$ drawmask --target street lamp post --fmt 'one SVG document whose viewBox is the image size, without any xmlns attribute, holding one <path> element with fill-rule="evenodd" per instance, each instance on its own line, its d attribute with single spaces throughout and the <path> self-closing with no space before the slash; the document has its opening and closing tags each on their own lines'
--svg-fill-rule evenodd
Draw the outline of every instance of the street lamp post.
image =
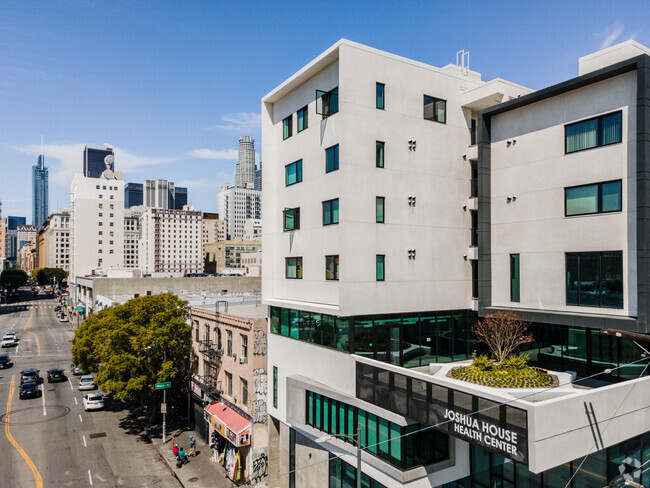
<svg viewBox="0 0 650 488">
<path fill-rule="evenodd" d="M 162 439 L 163 445 L 166 441 L 166 412 L 167 408 L 166 401 L 166 388 L 164 388 L 163 391 L 163 404 L 165 405 L 165 409 L 163 413 Z M 166 348 L 164 348 L 163 353 L 163 363 L 167 362 L 166 361 Z M 166 377 L 165 376 L 164 381 L 166 381 Z"/>
<path fill-rule="evenodd" d="M 357 461 L 356 484 L 356 488 L 361 488 L 362 484 L 361 483 L 362 476 L 361 467 L 361 447 L 360 426 L 358 423 L 356 434 L 351 435 L 345 434 L 332 434 L 321 437 L 315 440 L 316 443 L 323 443 L 328 441 L 335 437 L 342 437 L 352 439 L 356 442 L 357 448 L 356 453 Z"/>
</svg>

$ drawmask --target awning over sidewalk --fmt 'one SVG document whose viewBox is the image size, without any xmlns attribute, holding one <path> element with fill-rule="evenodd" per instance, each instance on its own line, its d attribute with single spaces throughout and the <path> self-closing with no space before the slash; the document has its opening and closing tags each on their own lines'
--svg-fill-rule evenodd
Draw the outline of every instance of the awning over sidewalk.
<svg viewBox="0 0 650 488">
<path fill-rule="evenodd" d="M 212 426 L 220 435 L 228 440 L 237 447 L 246 446 L 250 445 L 251 431 L 251 423 L 250 421 L 228 406 L 219 402 L 213 402 L 205 407 L 206 419 L 210 414 L 210 421 Z"/>
</svg>

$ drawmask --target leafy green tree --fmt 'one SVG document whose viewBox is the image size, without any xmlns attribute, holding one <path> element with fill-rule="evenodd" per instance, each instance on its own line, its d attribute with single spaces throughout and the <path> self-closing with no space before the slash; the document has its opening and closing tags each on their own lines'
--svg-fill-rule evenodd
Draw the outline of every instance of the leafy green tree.
<svg viewBox="0 0 650 488">
<path fill-rule="evenodd" d="M 51 285 L 55 282 L 60 283 L 67 278 L 67 272 L 60 268 L 37 268 L 35 278 L 40 286 Z"/>
<path fill-rule="evenodd" d="M 20 269 L 14 268 L 10 268 L 5 270 L 0 273 L 0 284 L 5 288 L 12 289 L 16 289 L 26 284 L 28 277 L 27 273 Z"/>
<path fill-rule="evenodd" d="M 88 317 L 75 333 L 72 350 L 73 361 L 84 370 L 95 373 L 98 385 L 105 391 L 112 391 L 116 397 L 139 402 L 151 406 L 160 400 L 160 392 L 154 389 L 155 382 L 172 381 L 172 392 L 186 386 L 188 381 L 187 360 L 192 351 L 190 334 L 191 328 L 186 322 L 189 313 L 187 303 L 172 294 L 160 294 L 132 299 L 123 305 L 113 306 Z"/>
<path fill-rule="evenodd" d="M 37 281 L 37 277 L 39 272 L 45 268 L 36 268 L 31 271 L 31 278 L 35 281 Z"/>
</svg>

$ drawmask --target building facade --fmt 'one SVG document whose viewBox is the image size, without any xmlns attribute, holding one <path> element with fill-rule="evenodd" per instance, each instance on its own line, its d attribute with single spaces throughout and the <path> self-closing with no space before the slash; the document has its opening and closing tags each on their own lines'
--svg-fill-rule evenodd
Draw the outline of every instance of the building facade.
<svg viewBox="0 0 650 488">
<path fill-rule="evenodd" d="M 342 40 L 267 95 L 262 101 L 264 179 L 263 300 L 270 308 L 269 358 L 270 472 L 282 487 L 350 487 L 356 476 L 356 444 L 362 445 L 362 483 L 377 487 L 602 486 L 610 481 L 618 455 L 630 446 L 650 444 L 649 399 L 641 390 L 649 385 L 641 351 L 628 339 L 602 336 L 595 332 L 604 324 L 647 333 L 638 267 L 645 266 L 648 225 L 638 223 L 650 190 L 641 157 L 647 159 L 647 136 L 641 129 L 650 116 L 647 93 L 648 50 L 637 45 L 602 52 L 581 60 L 581 77 L 539 92 L 499 79 L 485 82 L 464 64 L 438 68 Z M 473 341 L 472 328 L 477 318 L 501 309 L 514 309 L 531 321 L 536 341 L 530 351 L 532 364 L 557 372 L 559 386 L 555 392 L 526 392 L 482 387 L 449 378 L 449 371 L 481 348 Z M 595 437 L 590 401 L 613 426 Z M 574 386 L 568 368 L 577 374 L 576 384 L 597 373 L 603 383 Z M 582 457 L 592 454 L 592 465 L 581 472 Z M 641 451 L 631 447 L 629 453 L 640 465 Z M 328 433 L 335 438 L 315 442 Z M 641 469 L 632 478 L 641 483 Z M 622 391 L 631 394 L 623 405 Z"/>
<path fill-rule="evenodd" d="M 239 269 L 243 268 L 242 257 L 250 253 L 260 251 L 262 247 L 261 241 L 245 241 L 241 239 L 228 240 L 211 243 L 205 245 L 205 260 L 204 267 L 206 273 L 216 273 L 221 274 L 227 269 Z"/>
<path fill-rule="evenodd" d="M 228 187 L 228 184 L 224 184 L 218 195 L 218 212 L 222 219 L 226 220 L 227 235 L 227 239 L 243 238 L 243 228 L 244 224 L 247 219 L 262 219 L 261 199 L 261 191 L 253 189 L 252 185 L 248 188 Z"/>
<path fill-rule="evenodd" d="M 146 180 L 143 183 L 128 183 L 125 187 L 125 208 L 131 208 L 137 206 L 144 206 L 148 208 L 154 208 L 175 209 L 182 210 L 187 203 L 188 195 L 187 188 L 174 186 L 176 185 L 172 182 L 162 179 Z"/>
<path fill-rule="evenodd" d="M 243 240 L 248 241 L 260 241 L 262 238 L 262 223 L 261 219 L 247 219 L 244 224 Z"/>
<path fill-rule="evenodd" d="M 235 187 L 240 188 L 245 188 L 254 187 L 255 179 L 255 172 L 256 168 L 255 163 L 255 156 L 254 139 L 249 136 L 244 136 L 239 138 L 239 144 L 238 161 L 236 166 L 235 179 Z"/>
<path fill-rule="evenodd" d="M 113 178 L 99 177 L 86 177 L 78 173 L 73 179 L 70 188 L 70 238 L 70 274 L 71 282 L 74 283 L 74 277 L 101 273 L 107 269 L 124 267 L 124 181 Z"/>
<path fill-rule="evenodd" d="M 38 234 L 38 228 L 32 225 L 19 225 L 16 230 L 16 237 L 18 245 L 18 248 L 22 248 L 22 247 L 30 242 L 32 238 L 36 237 Z"/>
<path fill-rule="evenodd" d="M 48 215 L 49 195 L 49 172 L 48 168 L 44 166 L 44 155 L 39 155 L 37 165 L 32 167 L 32 225 L 37 228 L 44 222 Z"/>
<path fill-rule="evenodd" d="M 140 213 L 130 209 L 126 209 L 124 217 L 124 267 L 129 268 L 140 268 L 139 257 L 139 245 L 141 237 L 140 218 Z"/>
<path fill-rule="evenodd" d="M 204 244 L 226 240 L 226 224 L 225 220 L 219 218 L 219 214 L 215 213 L 210 213 L 204 212 L 203 215 L 202 243 Z"/>
<path fill-rule="evenodd" d="M 107 170 L 114 171 L 114 152 L 112 148 L 99 146 L 86 145 L 84 148 L 83 157 L 83 176 L 89 178 L 100 178 L 103 172 Z"/>
<path fill-rule="evenodd" d="M 241 255 L 241 264 L 246 272 L 246 276 L 259 277 L 261 276 L 262 262 L 262 251 L 258 251 L 254 252 L 248 252 Z"/>
<path fill-rule="evenodd" d="M 144 202 L 144 192 L 142 183 L 127 183 L 125 186 L 125 208 L 130 208 L 136 206 L 142 206 Z"/>
<path fill-rule="evenodd" d="M 219 452 L 231 450 L 239 453 L 241 459 L 242 481 L 263 482 L 268 474 L 268 433 L 266 408 L 268 395 L 267 346 L 267 308 L 262 306 L 230 304 L 230 310 L 201 307 L 191 307 L 192 339 L 195 359 L 193 385 L 194 399 L 207 404 L 200 412 L 198 428 L 206 440 L 216 440 Z"/>
<path fill-rule="evenodd" d="M 203 271 L 203 263 L 201 239 L 202 227 L 202 213 L 187 205 L 185 210 L 149 208 L 142 213 L 140 222 L 141 234 L 139 253 L 140 267 L 144 273 L 155 273 L 164 272 L 184 274 L 189 273 L 199 273 Z"/>
<path fill-rule="evenodd" d="M 46 249 L 45 252 L 44 267 L 60 268 L 66 271 L 70 271 L 70 244 L 71 236 L 70 209 L 61 209 L 56 213 L 54 213 L 49 216 L 43 225 L 45 244 Z"/>
</svg>

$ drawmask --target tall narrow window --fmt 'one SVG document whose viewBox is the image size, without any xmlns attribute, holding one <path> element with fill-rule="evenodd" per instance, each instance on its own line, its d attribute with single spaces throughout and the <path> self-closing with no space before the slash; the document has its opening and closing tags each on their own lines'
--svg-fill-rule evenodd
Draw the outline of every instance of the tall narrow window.
<svg viewBox="0 0 650 488">
<path fill-rule="evenodd" d="M 285 209 L 283 212 L 284 216 L 283 223 L 284 221 L 283 227 L 284 231 L 288 231 L 300 229 L 300 208 Z"/>
<path fill-rule="evenodd" d="M 608 114 L 571 124 L 565 126 L 565 153 L 570 153 L 596 147 L 622 142 L 622 112 L 618 112 Z"/>
<path fill-rule="evenodd" d="M 292 136 L 292 115 L 291 115 L 284 119 L 283 120 L 283 140 L 285 140 L 290 137 Z"/>
<path fill-rule="evenodd" d="M 290 427 L 290 436 L 289 443 L 290 441 L 289 452 L 289 488 L 295 488 L 295 468 L 296 470 L 295 460 L 296 454 L 295 450 L 296 438 L 296 433 L 294 429 Z"/>
<path fill-rule="evenodd" d="M 248 356 L 248 338 L 246 335 L 240 334 L 241 340 L 241 357 L 247 358 Z"/>
<path fill-rule="evenodd" d="M 336 145 L 326 149 L 326 173 L 340 169 L 339 168 L 339 147 L 340 146 Z"/>
<path fill-rule="evenodd" d="M 242 405 L 246 406 L 248 403 L 248 383 L 245 379 L 241 378 L 240 377 L 241 387 L 241 401 Z"/>
<path fill-rule="evenodd" d="M 285 258 L 285 277 L 288 279 L 302 279 L 302 257 L 294 257 L 290 258 Z"/>
<path fill-rule="evenodd" d="M 385 142 L 381 141 L 376 141 L 376 167 L 380 168 L 384 168 L 385 150 Z"/>
<path fill-rule="evenodd" d="M 326 280 L 339 280 L 339 255 L 332 255 L 330 256 L 326 256 Z"/>
<path fill-rule="evenodd" d="M 379 281 L 384 281 L 385 279 L 385 255 L 376 255 L 376 280 Z"/>
<path fill-rule="evenodd" d="M 230 396 L 232 396 L 233 392 L 232 375 L 231 373 L 227 372 L 225 373 L 226 377 L 227 394 Z"/>
<path fill-rule="evenodd" d="M 472 146 L 477 144 L 477 120 L 472 118 L 471 120 L 470 135 L 470 145 L 473 145 Z"/>
<path fill-rule="evenodd" d="M 308 107 L 306 106 L 297 111 L 297 131 L 298 133 L 304 130 L 308 127 Z"/>
<path fill-rule="evenodd" d="M 227 333 L 227 354 L 228 356 L 232 356 L 233 352 L 232 345 L 233 347 L 232 335 L 232 331 L 228 330 Z"/>
<path fill-rule="evenodd" d="M 327 201 L 323 202 L 323 225 L 330 225 L 339 223 L 339 200 L 337 199 Z"/>
<path fill-rule="evenodd" d="M 510 254 L 510 300 L 513 302 L 520 302 L 520 254 Z"/>
<path fill-rule="evenodd" d="M 289 186 L 302 181 L 302 159 L 295 162 L 285 166 L 285 185 Z"/>
<path fill-rule="evenodd" d="M 471 162 L 471 166 L 470 195 L 471 198 L 474 198 L 478 196 L 478 171 L 476 162 Z"/>
<path fill-rule="evenodd" d="M 446 101 L 441 99 L 425 95 L 424 96 L 424 119 L 438 122 L 442 123 L 446 123 Z"/>
<path fill-rule="evenodd" d="M 473 210 L 470 211 L 471 221 L 471 239 L 470 244 L 473 248 L 478 246 L 478 211 Z"/>
<path fill-rule="evenodd" d="M 376 197 L 376 222 L 379 223 L 384 223 L 385 213 L 384 214 L 385 208 L 385 197 Z"/>
<path fill-rule="evenodd" d="M 470 263 L 471 263 L 472 283 L 472 298 L 474 299 L 478 299 L 478 261 L 476 260 L 471 260 Z"/>
<path fill-rule="evenodd" d="M 276 408 L 278 407 L 278 368 L 274 366 L 273 369 L 273 407 Z"/>
<path fill-rule="evenodd" d="M 376 108 L 379 109 L 385 109 L 385 85 L 382 83 L 376 83 Z"/>
</svg>

